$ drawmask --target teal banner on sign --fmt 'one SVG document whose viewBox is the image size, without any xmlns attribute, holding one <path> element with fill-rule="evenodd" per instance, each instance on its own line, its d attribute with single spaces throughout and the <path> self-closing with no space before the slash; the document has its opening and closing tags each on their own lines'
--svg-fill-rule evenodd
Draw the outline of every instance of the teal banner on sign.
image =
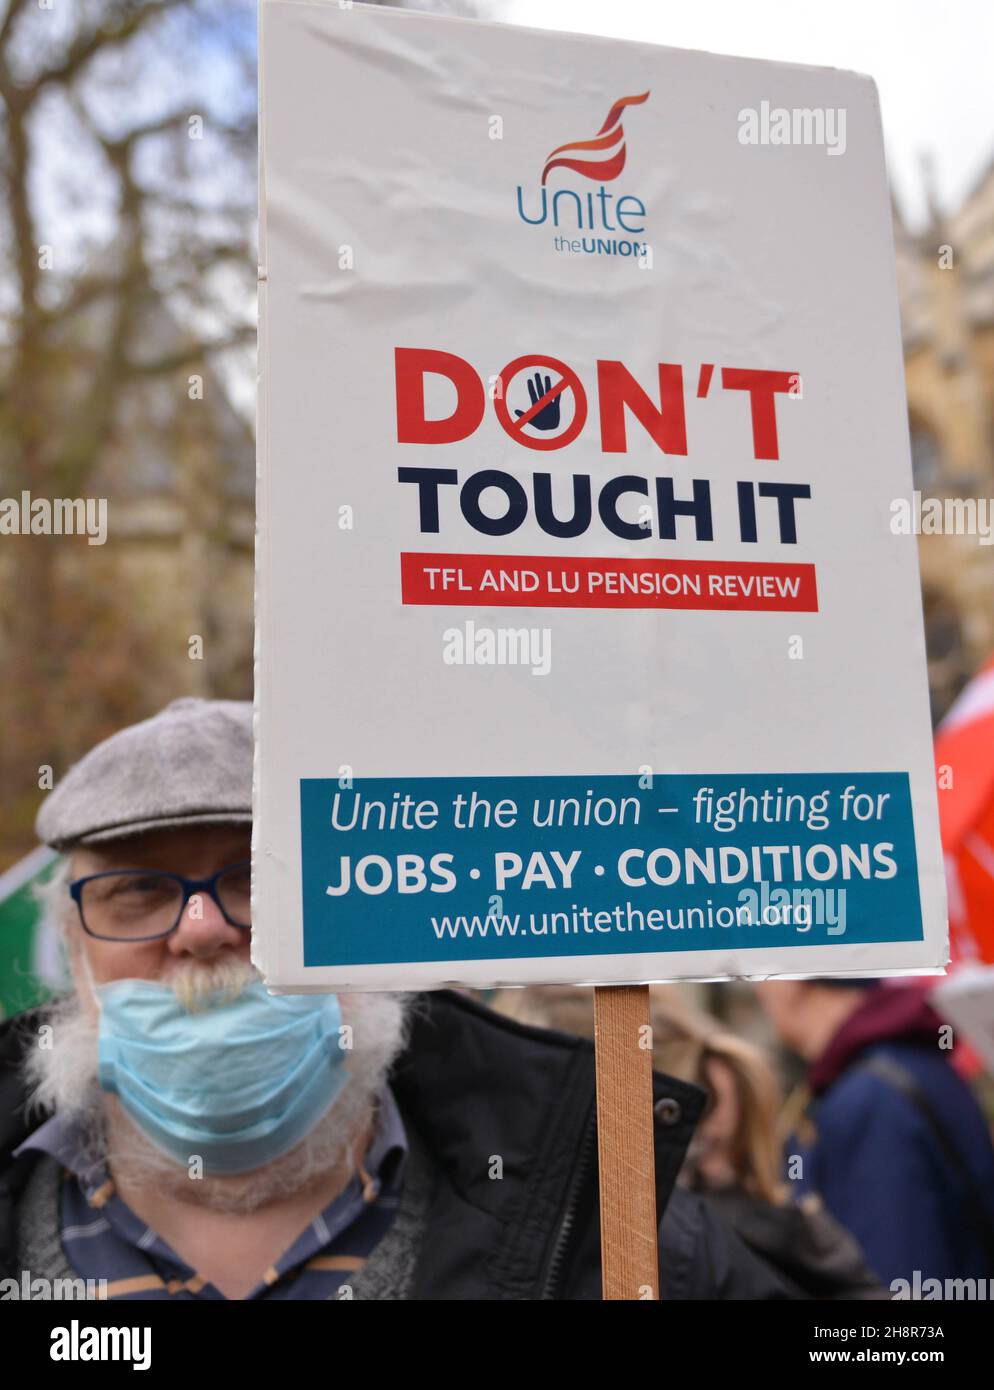
<svg viewBox="0 0 994 1390">
<path fill-rule="evenodd" d="M 590 955 L 783 946 L 826 946 L 923 940 L 909 781 L 906 773 L 532 777 L 360 779 L 345 787 L 333 778 L 300 780 L 305 966 Z"/>
</svg>

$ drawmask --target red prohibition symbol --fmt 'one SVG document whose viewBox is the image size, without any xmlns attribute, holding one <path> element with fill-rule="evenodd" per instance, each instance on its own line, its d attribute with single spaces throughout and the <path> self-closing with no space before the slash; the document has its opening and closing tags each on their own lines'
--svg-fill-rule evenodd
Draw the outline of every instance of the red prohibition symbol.
<svg viewBox="0 0 994 1390">
<path fill-rule="evenodd" d="M 502 391 L 494 400 L 495 411 L 502 427 L 514 441 L 530 448 L 543 451 L 558 449 L 572 442 L 582 432 L 587 416 L 587 399 L 582 383 L 574 371 L 557 358 L 540 355 L 525 355 L 517 358 L 507 364 L 500 374 Z M 541 367 L 560 374 L 560 378 L 517 419 L 512 419 L 507 404 L 509 384 L 520 371 Z M 545 438 L 525 433 L 525 426 L 553 400 L 565 391 L 572 391 L 575 399 L 574 416 L 568 427 L 559 434 Z"/>
</svg>

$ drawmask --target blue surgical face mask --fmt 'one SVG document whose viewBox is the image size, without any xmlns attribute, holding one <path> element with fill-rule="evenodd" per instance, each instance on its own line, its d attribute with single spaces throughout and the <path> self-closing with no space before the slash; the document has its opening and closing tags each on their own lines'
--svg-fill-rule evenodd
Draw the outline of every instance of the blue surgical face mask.
<svg viewBox="0 0 994 1390">
<path fill-rule="evenodd" d="M 117 1096 L 124 1109 L 151 1141 L 183 1164 L 200 1155 L 207 1173 L 238 1174 L 263 1166 L 292 1149 L 327 1111 L 346 1080 L 346 1051 L 340 1047 L 341 1012 L 336 995 L 270 996 L 261 981 L 251 981 L 237 998 L 190 1014 L 180 1003 L 170 987 L 155 982 L 128 979 L 95 986 L 99 1012 L 99 1086 Z"/>
</svg>

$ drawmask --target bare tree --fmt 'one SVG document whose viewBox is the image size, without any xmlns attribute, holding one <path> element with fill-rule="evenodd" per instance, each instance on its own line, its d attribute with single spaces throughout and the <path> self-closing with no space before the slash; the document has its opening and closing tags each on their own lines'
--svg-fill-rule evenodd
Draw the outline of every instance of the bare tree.
<svg viewBox="0 0 994 1390">
<path fill-rule="evenodd" d="M 122 402 L 144 382 L 163 378 L 185 396 L 187 374 L 203 362 L 254 344 L 255 180 L 255 12 L 251 0 L 75 0 L 68 6 L 42 0 L 8 0 L 0 26 L 0 285 L 0 497 L 86 498 L 100 479 L 101 463 L 120 428 Z M 52 765 L 58 775 L 86 741 L 141 710 L 143 669 L 157 654 L 133 648 L 126 597 L 84 538 L 0 534 L 0 802 L 13 848 L 24 840 L 38 796 L 39 766 Z M 162 352 L 148 326 L 159 310 L 183 327 Z M 69 704 L 90 701 L 88 717 L 67 718 Z"/>
<path fill-rule="evenodd" d="M 250 0 L 0 0 L 0 504 L 4 498 L 109 498 L 112 540 L 103 553 L 76 537 L 0 533 L 0 866 L 32 843 L 31 823 L 48 767 L 56 777 L 97 738 L 144 714 L 175 685 L 182 633 L 157 633 L 115 559 L 115 505 L 156 452 L 166 458 L 184 527 L 173 545 L 175 563 L 195 571 L 199 627 L 213 652 L 224 646 L 225 623 L 215 599 L 223 578 L 226 501 L 219 476 L 225 447 L 204 437 L 204 418 L 185 408 L 188 377 L 212 365 L 236 373 L 251 395 L 256 251 L 256 10 Z M 237 652 L 225 668 L 203 667 L 202 693 L 248 695 L 251 681 L 251 592 L 241 594 Z M 162 429 L 168 441 L 141 440 L 134 400 L 153 391 L 176 402 L 176 413 Z M 412 7 L 471 15 L 473 0 L 414 0 Z"/>
</svg>

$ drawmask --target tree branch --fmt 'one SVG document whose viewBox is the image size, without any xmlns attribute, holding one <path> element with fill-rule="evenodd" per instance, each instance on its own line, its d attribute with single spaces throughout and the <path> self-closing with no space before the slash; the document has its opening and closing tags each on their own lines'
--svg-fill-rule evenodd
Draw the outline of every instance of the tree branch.
<svg viewBox="0 0 994 1390">
<path fill-rule="evenodd" d="M 256 329 L 254 325 L 239 325 L 225 338 L 195 342 L 172 353 L 147 361 L 126 361 L 123 365 L 125 374 L 134 379 L 170 373 L 197 362 L 210 355 L 239 346 L 256 338 Z"/>
<path fill-rule="evenodd" d="M 11 34 L 14 24 L 29 0 L 11 0 L 0 26 L 0 49 L 4 48 Z"/>
<path fill-rule="evenodd" d="M 151 20 L 169 11 L 188 4 L 190 0 L 128 0 L 123 17 L 115 27 L 108 27 L 106 21 L 87 31 L 81 31 L 70 45 L 63 59 L 37 76 L 25 90 L 26 102 L 33 101 L 44 87 L 52 82 L 67 83 L 74 79 L 84 67 L 97 53 L 126 41 L 132 37 Z"/>
</svg>

